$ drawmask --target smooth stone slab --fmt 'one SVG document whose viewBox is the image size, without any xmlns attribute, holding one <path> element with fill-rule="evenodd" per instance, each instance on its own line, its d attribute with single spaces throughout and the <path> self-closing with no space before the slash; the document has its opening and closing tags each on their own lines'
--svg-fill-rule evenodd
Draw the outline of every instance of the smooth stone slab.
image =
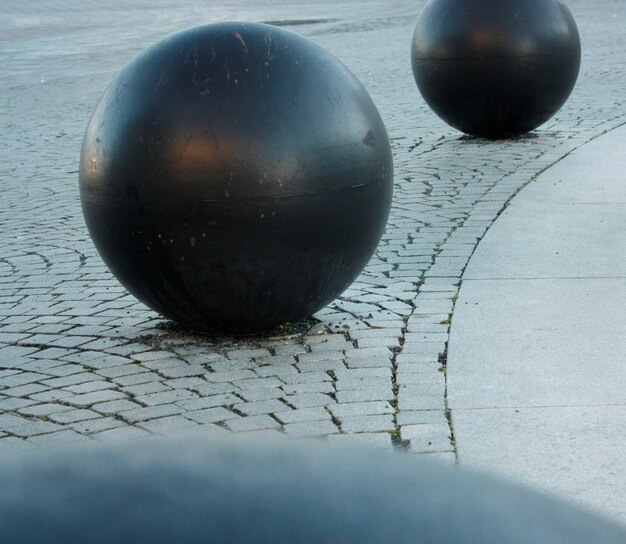
<svg viewBox="0 0 626 544">
<path fill-rule="evenodd" d="M 466 270 L 452 320 L 447 361 L 447 390 L 460 464 L 487 468 L 519 480 L 535 483 L 560 496 L 586 504 L 625 523 L 626 476 L 623 468 L 626 451 L 626 326 L 626 192 L 622 174 L 626 169 L 626 126 L 601 137 L 570 154 L 531 183 L 512 202 L 481 241 Z"/>
<path fill-rule="evenodd" d="M 579 148 L 547 170 L 518 194 L 481 241 L 464 274 L 463 280 L 494 278 L 592 277 L 626 277 L 626 184 L 623 174 L 626 169 L 626 157 L 624 153 L 625 125 Z"/>
<path fill-rule="evenodd" d="M 485 410 L 454 410 L 453 422 L 459 455 L 459 461 L 462 466 L 486 470 L 545 491 L 619 520 L 626 521 L 626 474 L 624 470 L 624 451 L 626 447 L 626 406 L 590 406 Z"/>
<path fill-rule="evenodd" d="M 606 204 L 542 203 L 542 195 L 538 194 L 520 204 L 515 201 L 498 219 L 495 227 L 487 233 L 467 267 L 463 280 L 488 279 L 574 277 L 617 277 L 626 278 L 626 204 Z"/>
<path fill-rule="evenodd" d="M 619 293 L 626 293 L 626 279 L 549 279 L 541 280 L 464 281 L 456 306 L 448 350 L 448 404 L 452 409 L 597 404 L 626 404 L 626 326 L 626 308 L 618 304 Z"/>
</svg>

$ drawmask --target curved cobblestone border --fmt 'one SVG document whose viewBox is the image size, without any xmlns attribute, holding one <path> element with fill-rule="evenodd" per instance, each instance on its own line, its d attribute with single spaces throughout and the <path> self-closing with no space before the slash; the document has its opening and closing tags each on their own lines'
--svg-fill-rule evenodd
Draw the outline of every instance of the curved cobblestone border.
<svg viewBox="0 0 626 544">
<path fill-rule="evenodd" d="M 609 0 L 569 2 L 583 38 L 583 64 L 577 87 L 561 113 L 535 133 L 515 141 L 491 142 L 462 136 L 438 121 L 419 98 L 410 70 L 407 48 L 421 2 L 371 3 L 361 6 L 348 1 L 336 3 L 331 14 L 277 0 L 254 4 L 242 17 L 232 6 L 219 15 L 191 0 L 172 10 L 156 2 L 145 2 L 137 9 L 114 7 L 63 12 L 59 2 L 45 0 L 33 6 L 10 5 L 0 17 L 9 31 L 0 43 L 0 129 L 2 209 L 0 247 L 0 453 L 75 441 L 161 434 L 199 428 L 239 432 L 274 430 L 296 436 L 321 436 L 330 441 L 355 441 L 455 460 L 454 437 L 447 418 L 445 360 L 449 326 L 463 271 L 479 240 L 515 194 L 542 171 L 584 143 L 626 122 L 626 99 L 623 94 L 625 37 L 622 28 L 626 7 Z M 177 331 L 128 295 L 100 262 L 84 228 L 77 199 L 76 170 L 78 151 L 87 116 L 111 75 L 140 50 L 166 34 L 214 17 L 296 21 L 298 30 L 338 55 L 368 87 L 386 122 L 394 150 L 397 184 L 389 225 L 376 254 L 360 278 L 339 299 L 315 316 L 320 321 L 305 332 L 271 338 L 228 339 L 210 338 Z"/>
</svg>

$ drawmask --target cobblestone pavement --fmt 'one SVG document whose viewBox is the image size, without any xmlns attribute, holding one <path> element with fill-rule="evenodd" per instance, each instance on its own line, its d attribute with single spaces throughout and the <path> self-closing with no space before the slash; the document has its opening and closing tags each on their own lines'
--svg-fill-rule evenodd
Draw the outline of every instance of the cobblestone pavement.
<svg viewBox="0 0 626 544">
<path fill-rule="evenodd" d="M 87 2 L 52 0 L 5 0 L 0 18 L 3 30 L 0 42 L 0 454 L 84 440 L 134 437 L 209 428 L 235 432 L 273 429 L 294 436 L 321 436 L 330 441 L 353 441 L 455 460 L 455 447 L 446 404 L 446 349 L 449 325 L 464 268 L 482 236 L 515 193 L 538 174 L 572 150 L 599 135 L 626 122 L 625 3 L 620 0 L 572 0 L 568 3 L 579 25 L 583 44 L 583 61 L 577 87 L 562 111 L 536 132 L 514 141 L 491 142 L 462 136 L 437 119 L 424 104 L 412 79 L 408 45 L 423 1 L 341 1 L 300 5 L 288 0 L 226 2 L 213 9 L 208 2 L 151 0 Z M 342 296 L 314 317 L 319 321 L 300 334 L 237 340 L 194 335 L 177 329 L 131 297 L 110 274 L 97 255 L 84 226 L 78 198 L 77 167 L 81 139 L 90 111 L 115 72 L 144 48 L 176 30 L 203 23 L 227 19 L 270 21 L 303 34 L 337 55 L 367 86 L 387 125 L 395 157 L 395 197 L 389 223 L 378 250 L 361 277 Z"/>
</svg>

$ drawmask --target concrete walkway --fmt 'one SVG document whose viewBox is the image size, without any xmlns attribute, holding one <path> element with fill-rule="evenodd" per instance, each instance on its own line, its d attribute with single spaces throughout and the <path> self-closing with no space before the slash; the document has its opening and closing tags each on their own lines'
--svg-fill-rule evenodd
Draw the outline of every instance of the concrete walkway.
<svg viewBox="0 0 626 544">
<path fill-rule="evenodd" d="M 621 126 L 574 151 L 539 176 L 515 198 L 479 244 L 465 272 L 451 327 L 448 357 L 448 396 L 460 464 L 498 472 L 626 520 L 626 315 L 626 126 Z"/>
</svg>

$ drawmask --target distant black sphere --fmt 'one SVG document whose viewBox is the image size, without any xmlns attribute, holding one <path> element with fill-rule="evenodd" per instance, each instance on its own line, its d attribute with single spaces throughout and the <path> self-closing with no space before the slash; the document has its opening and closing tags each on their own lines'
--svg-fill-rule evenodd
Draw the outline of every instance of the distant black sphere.
<svg viewBox="0 0 626 544">
<path fill-rule="evenodd" d="M 533 130 L 553 116 L 566 101 L 575 84 L 580 66 L 581 46 L 576 24 L 568 8 L 559 0 L 430 0 L 419 17 L 413 37 L 411 54 L 413 71 L 417 85 L 424 99 L 439 117 L 455 128 L 468 134 L 489 138 L 509 138 Z"/>
<path fill-rule="evenodd" d="M 392 196 L 393 166 L 389 142 L 382 119 L 364 87 L 335 57 L 302 37 L 277 27 L 250 23 L 222 23 L 190 29 L 176 34 L 152 46 L 123 69 L 104 94 L 88 124 L 81 153 L 80 192 L 85 221 L 100 255 L 123 285 L 140 300 L 163 315 L 193 329 L 238 333 L 258 332 L 311 315 L 339 295 L 357 277 L 373 253 L 385 227 Z"/>
</svg>

